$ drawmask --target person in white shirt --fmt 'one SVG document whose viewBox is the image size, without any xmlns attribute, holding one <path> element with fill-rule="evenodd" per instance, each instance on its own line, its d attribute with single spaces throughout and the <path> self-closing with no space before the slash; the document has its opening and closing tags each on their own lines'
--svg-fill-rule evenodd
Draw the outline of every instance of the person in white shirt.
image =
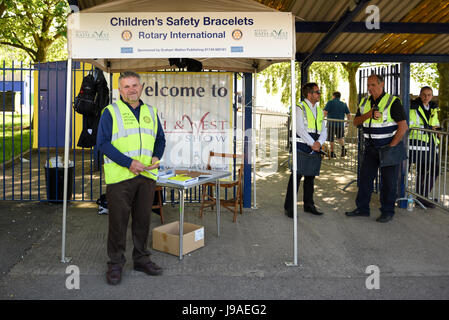
<svg viewBox="0 0 449 320">
<path fill-rule="evenodd" d="M 296 146 L 297 150 L 307 153 L 320 153 L 323 145 L 327 138 L 327 130 L 323 112 L 319 105 L 321 91 L 316 83 L 306 83 L 302 89 L 302 93 L 306 98 L 296 106 L 296 125 Z M 322 215 L 322 213 L 316 209 L 313 198 L 315 176 L 304 176 L 304 193 L 303 197 L 304 205 L 304 211 L 317 215 Z M 292 219 L 293 215 L 293 173 L 291 173 L 289 181 L 286 196 L 284 204 L 285 214 Z M 299 191 L 299 187 L 302 175 L 297 174 L 297 188 Z"/>
</svg>

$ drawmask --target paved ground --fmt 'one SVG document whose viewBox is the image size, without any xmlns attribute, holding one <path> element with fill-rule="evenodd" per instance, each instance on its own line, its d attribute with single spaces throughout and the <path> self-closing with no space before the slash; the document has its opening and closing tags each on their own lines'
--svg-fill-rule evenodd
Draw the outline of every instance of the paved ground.
<svg viewBox="0 0 449 320">
<path fill-rule="evenodd" d="M 353 208 L 356 191 L 355 185 L 342 192 L 343 187 L 355 177 L 350 174 L 335 172 L 323 166 L 323 171 L 316 183 L 315 202 L 326 215 L 318 217 L 302 212 L 302 186 L 299 193 L 298 228 L 298 244 L 299 266 L 287 267 L 285 261 L 293 261 L 293 220 L 286 217 L 282 210 L 288 176 L 286 169 L 271 175 L 260 175 L 257 187 L 257 209 L 246 209 L 236 223 L 232 223 L 232 214 L 222 211 L 221 237 L 217 239 L 215 214 L 210 210 L 200 219 L 198 205 L 189 205 L 186 211 L 185 221 L 205 226 L 205 247 L 193 252 L 180 261 L 174 255 L 153 251 L 153 260 L 165 269 L 161 277 L 150 277 L 132 270 L 132 239 L 128 236 L 127 264 L 121 286 L 108 286 L 105 281 L 107 216 L 96 215 L 96 204 L 73 203 L 68 207 L 66 253 L 72 260 L 67 264 L 61 263 L 61 240 L 62 206 L 33 203 L 0 202 L 0 272 L 0 299 L 211 299 L 269 299 L 276 300 L 319 299 L 449 299 L 449 214 L 437 209 L 426 211 L 416 208 L 412 213 L 399 208 L 394 220 L 386 224 L 374 222 L 379 214 L 377 196 L 373 197 L 372 217 L 366 218 L 346 218 L 343 211 Z M 80 271 L 80 289 L 70 290 L 66 289 L 66 267 L 76 265 Z M 380 273 L 380 289 L 368 290 L 366 284 L 369 274 L 364 272 L 369 265 L 378 266 Z M 177 207 L 164 206 L 166 222 L 176 221 Z M 152 228 L 160 225 L 159 216 L 153 215 Z"/>
</svg>

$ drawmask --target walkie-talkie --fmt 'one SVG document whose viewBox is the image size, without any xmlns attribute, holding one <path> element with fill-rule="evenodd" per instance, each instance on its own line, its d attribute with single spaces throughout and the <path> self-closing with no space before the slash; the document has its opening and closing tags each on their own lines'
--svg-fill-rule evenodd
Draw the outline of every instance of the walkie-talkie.
<svg viewBox="0 0 449 320">
<path fill-rule="evenodd" d="M 374 106 L 373 107 L 372 118 L 375 119 L 375 112 L 378 111 L 379 111 L 379 107 L 376 105 Z"/>
</svg>

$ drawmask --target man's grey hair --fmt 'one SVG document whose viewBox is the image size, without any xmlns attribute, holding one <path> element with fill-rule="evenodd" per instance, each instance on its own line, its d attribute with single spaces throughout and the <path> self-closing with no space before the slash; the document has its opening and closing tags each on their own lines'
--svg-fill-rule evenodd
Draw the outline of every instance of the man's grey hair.
<svg viewBox="0 0 449 320">
<path fill-rule="evenodd" d="M 137 78 L 139 81 L 139 83 L 141 78 L 140 75 L 138 73 L 131 71 L 126 71 L 122 73 L 121 73 L 118 80 L 120 86 L 120 84 L 121 80 L 125 78 Z"/>
<path fill-rule="evenodd" d="M 375 77 L 377 80 L 378 84 L 384 83 L 385 79 L 384 81 L 384 77 L 383 75 L 375 74 L 374 73 L 372 74 L 367 78 Z"/>
</svg>

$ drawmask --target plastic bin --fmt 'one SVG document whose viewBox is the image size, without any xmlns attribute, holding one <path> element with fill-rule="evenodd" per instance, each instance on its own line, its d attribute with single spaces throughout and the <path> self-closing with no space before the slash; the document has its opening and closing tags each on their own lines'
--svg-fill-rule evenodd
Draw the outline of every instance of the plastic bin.
<svg viewBox="0 0 449 320">
<path fill-rule="evenodd" d="M 64 168 L 51 168 L 45 167 L 46 186 L 47 194 L 47 200 L 51 203 L 63 203 L 64 179 Z M 68 184 L 67 193 L 68 191 L 67 199 L 68 201 L 72 199 L 73 172 L 74 166 L 68 168 Z"/>
</svg>

